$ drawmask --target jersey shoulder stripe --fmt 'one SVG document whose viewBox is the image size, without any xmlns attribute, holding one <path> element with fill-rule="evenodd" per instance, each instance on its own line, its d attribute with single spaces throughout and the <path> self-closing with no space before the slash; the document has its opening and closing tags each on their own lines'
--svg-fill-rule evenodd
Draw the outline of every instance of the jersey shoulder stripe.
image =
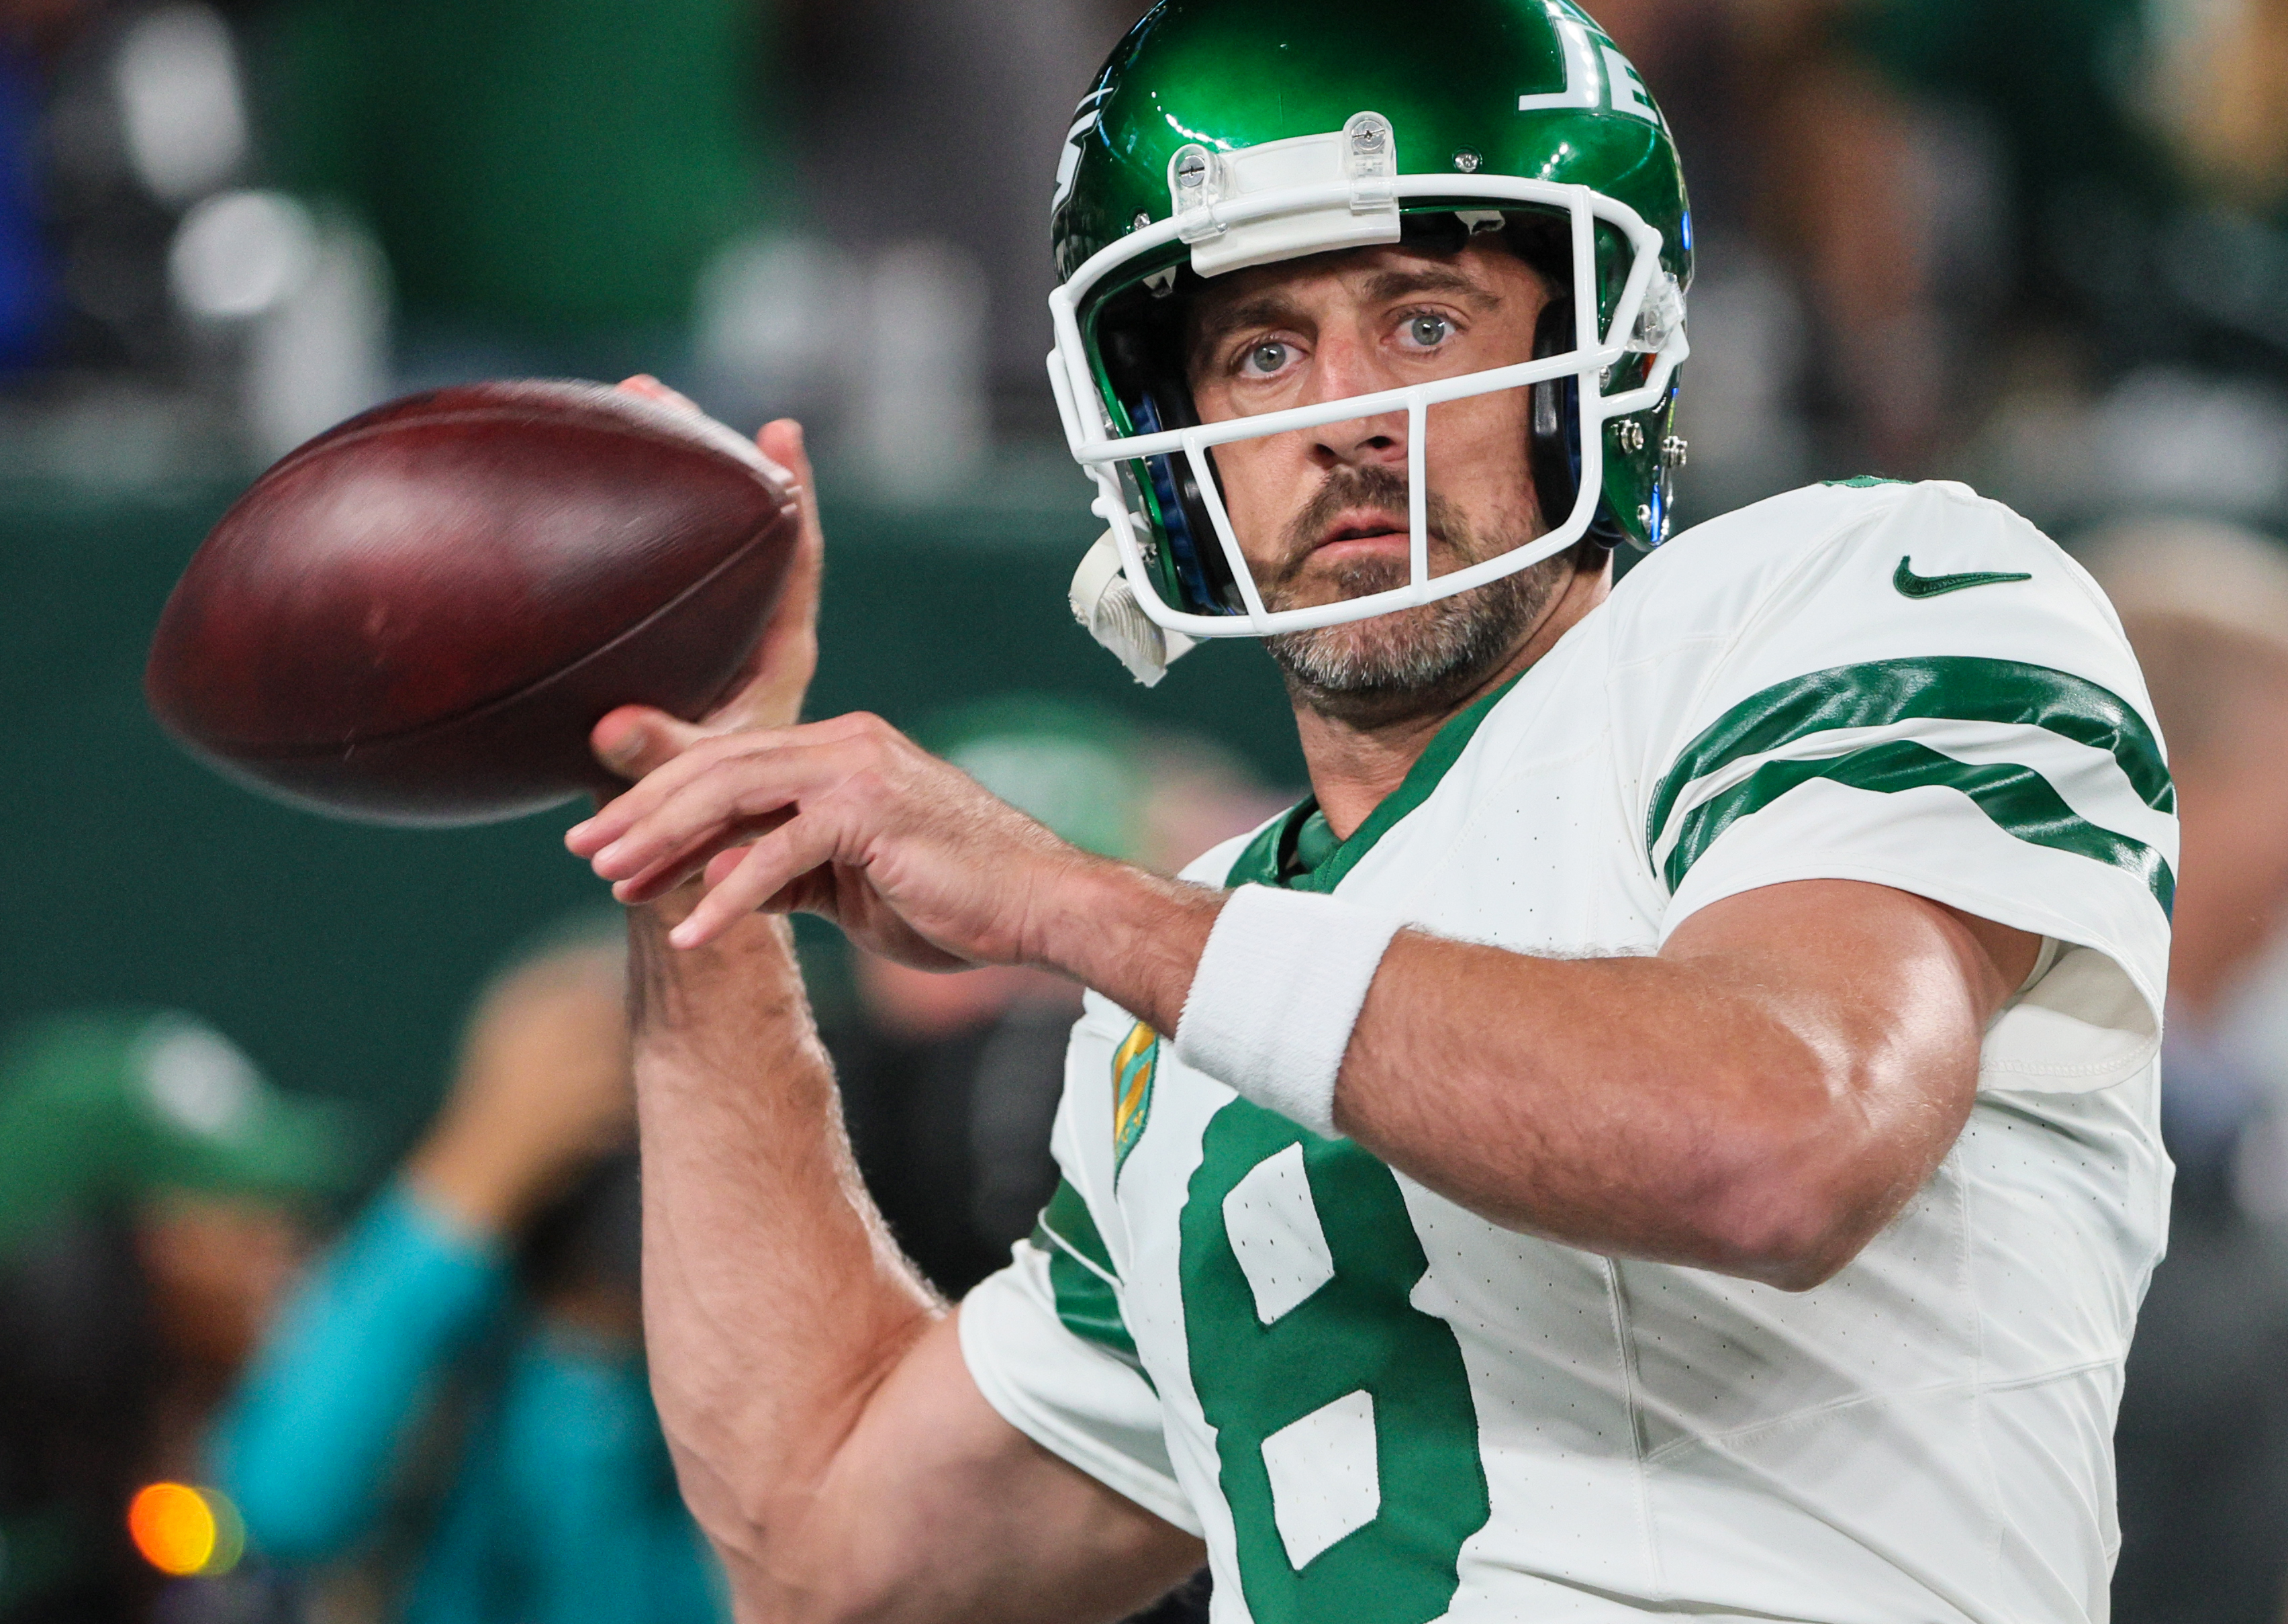
<svg viewBox="0 0 2288 1624">
<path fill-rule="evenodd" d="M 1681 885 L 1693 864 L 1731 824 L 1760 810 L 1799 785 L 1818 779 L 1885 795 L 1923 787 L 1951 788 L 1969 799 L 1993 824 L 2015 839 L 2096 860 L 2131 873 L 2149 889 L 2165 914 L 2173 908 L 2174 876 L 2166 860 L 2150 846 L 2081 819 L 2043 775 L 2025 767 L 1968 764 L 1911 741 L 1899 739 L 1822 760 L 1770 762 L 1758 768 L 1742 785 L 1693 809 L 1664 868 L 1664 878 L 1672 893 Z"/>
<path fill-rule="evenodd" d="M 2174 813 L 2175 797 L 2158 740 L 2134 707 L 2094 682 L 2054 669 L 2007 660 L 1949 657 L 1884 661 L 1829 669 L 1773 686 L 1736 705 L 1689 743 L 1657 786 L 1648 815 L 1647 848 L 1672 893 L 1723 831 L 1814 777 L 1885 794 L 1930 784 L 1953 788 L 1969 797 L 1993 823 L 2017 839 L 2102 861 L 2138 876 L 2165 912 L 2173 901 L 2173 874 L 2152 845 L 2083 816 L 2037 767 L 2028 762 L 1972 762 L 1934 747 L 1928 738 L 1867 739 L 1862 731 L 1921 720 L 2038 730 L 2109 754 L 2142 806 L 2165 816 Z M 1791 759 L 1757 763 L 1742 776 L 1740 766 L 1785 750 Z M 1831 736 L 1832 751 L 1820 752 L 1822 736 Z"/>
<path fill-rule="evenodd" d="M 2158 740 L 2134 707 L 2101 686 L 2054 669 L 2000 659 L 1943 657 L 1883 661 L 1831 668 L 1770 687 L 1732 707 L 1685 747 L 1656 789 L 1649 816 L 1648 841 L 1657 840 L 1685 787 L 1744 757 L 1761 753 L 1816 731 L 1877 726 L 1918 717 L 2037 726 L 2113 754 L 2139 793 L 2156 811 L 2174 812 L 2175 796 Z"/>
</svg>

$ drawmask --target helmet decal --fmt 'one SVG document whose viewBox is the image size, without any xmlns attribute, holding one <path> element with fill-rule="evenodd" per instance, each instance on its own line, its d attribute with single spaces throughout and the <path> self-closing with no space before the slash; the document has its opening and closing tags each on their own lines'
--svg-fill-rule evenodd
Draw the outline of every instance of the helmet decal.
<svg viewBox="0 0 2288 1624">
<path fill-rule="evenodd" d="M 1111 92 L 1108 86 L 1092 91 L 1078 105 L 1061 154 L 1051 203 L 1052 216 L 1063 208 L 1070 198 L 1082 161 L 1084 142 L 1100 124 L 1100 108 Z"/>
<path fill-rule="evenodd" d="M 1616 113 L 1639 117 L 1656 125 L 1664 123 L 1636 68 L 1617 47 L 1591 35 L 1591 25 L 1569 15 L 1554 3 L 1549 6 L 1553 26 L 1566 46 L 1562 56 L 1566 87 L 1556 93 L 1522 93 L 1518 100 L 1519 113 L 1587 111 L 1605 107 Z"/>
</svg>

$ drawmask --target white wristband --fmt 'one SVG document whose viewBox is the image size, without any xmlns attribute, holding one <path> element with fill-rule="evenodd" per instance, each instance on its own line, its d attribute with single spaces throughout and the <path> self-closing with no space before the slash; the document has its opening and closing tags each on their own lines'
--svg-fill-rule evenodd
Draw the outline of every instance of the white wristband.
<svg viewBox="0 0 2288 1624">
<path fill-rule="evenodd" d="M 1176 1036 L 1175 1053 L 1184 1063 L 1324 1137 L 1337 1137 L 1332 1109 L 1337 1079 L 1350 1036 L 1382 957 L 1399 926 L 1398 919 L 1324 896 L 1248 885 L 1233 893 L 1218 918 L 1195 975 Z"/>
</svg>

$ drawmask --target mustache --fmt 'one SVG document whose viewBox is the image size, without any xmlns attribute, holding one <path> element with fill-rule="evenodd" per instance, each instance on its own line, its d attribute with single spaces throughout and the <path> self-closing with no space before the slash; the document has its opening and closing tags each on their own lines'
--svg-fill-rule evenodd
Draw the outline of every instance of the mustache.
<svg viewBox="0 0 2288 1624">
<path fill-rule="evenodd" d="M 1347 512 L 1362 507 L 1385 510 L 1402 516 L 1408 513 L 1411 485 L 1405 475 L 1382 467 L 1345 466 L 1331 469 L 1318 490 L 1285 527 L 1282 536 L 1284 557 L 1278 584 L 1291 584 L 1307 564 L 1321 537 L 1336 520 Z M 1467 554 L 1466 538 L 1450 504 L 1433 490 L 1426 499 L 1426 526 L 1432 541 L 1449 540 Z"/>
</svg>

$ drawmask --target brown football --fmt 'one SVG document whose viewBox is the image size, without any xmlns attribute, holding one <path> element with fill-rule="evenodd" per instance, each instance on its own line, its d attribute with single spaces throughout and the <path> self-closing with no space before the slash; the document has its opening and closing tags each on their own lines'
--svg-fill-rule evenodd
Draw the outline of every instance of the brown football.
<svg viewBox="0 0 2288 1624">
<path fill-rule="evenodd" d="M 268 794 L 340 816 L 391 824 L 438 825 L 499 821 L 610 785 L 587 750 L 587 732 L 612 707 L 640 702 L 693 719 L 727 695 L 782 592 L 799 529 L 796 499 L 773 465 L 722 426 L 599 384 L 527 381 L 479 384 L 408 397 L 352 419 L 297 450 L 267 471 L 222 519 L 193 558 L 163 611 L 145 675 L 150 708 L 176 739 L 228 776 Z"/>
</svg>

